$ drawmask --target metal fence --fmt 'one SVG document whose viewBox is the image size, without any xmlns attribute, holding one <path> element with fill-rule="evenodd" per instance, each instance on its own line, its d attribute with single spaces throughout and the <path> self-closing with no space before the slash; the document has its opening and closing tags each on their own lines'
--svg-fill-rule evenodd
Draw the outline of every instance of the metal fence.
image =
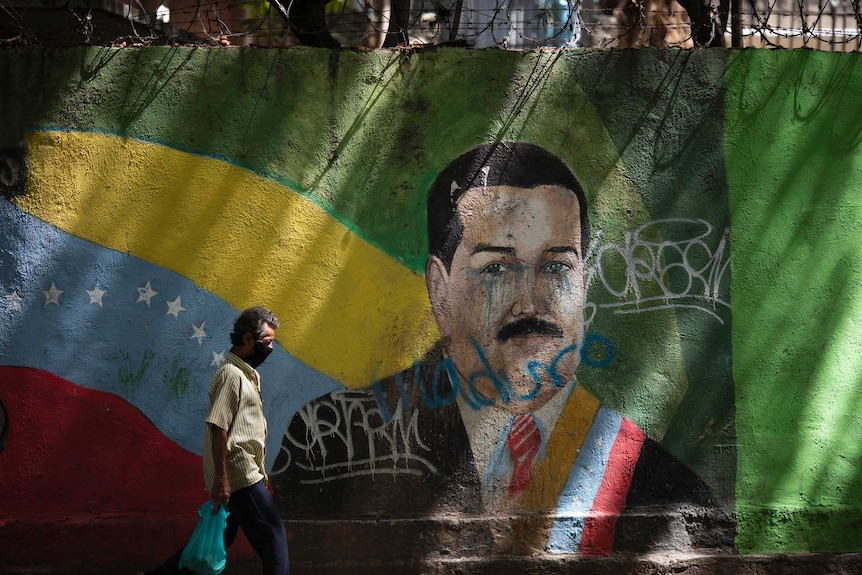
<svg viewBox="0 0 862 575">
<path fill-rule="evenodd" d="M 481 48 L 525 49 L 623 46 L 627 47 L 719 45 L 741 47 L 800 47 L 836 51 L 859 50 L 862 45 L 860 0 L 679 0 L 631 0 L 329 0 L 124 0 L 0 0 L 0 44 L 20 43 L 99 44 L 208 43 L 285 46 L 307 44 L 369 48 L 408 47 L 427 44 L 458 44 Z"/>
</svg>

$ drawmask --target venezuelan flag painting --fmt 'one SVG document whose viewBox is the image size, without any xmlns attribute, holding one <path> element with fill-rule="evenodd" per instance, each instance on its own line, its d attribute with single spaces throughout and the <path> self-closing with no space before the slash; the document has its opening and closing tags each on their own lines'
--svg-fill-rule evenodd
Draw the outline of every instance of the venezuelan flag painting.
<svg viewBox="0 0 862 575">
<path fill-rule="evenodd" d="M 29 136 L 27 193 L 14 201 L 0 201 L 0 260 L 3 272 L 0 282 L 0 395 L 3 403 L 4 463 L 22 472 L 4 476 L 4 493 L 16 493 L 15 502 L 40 500 L 44 509 L 88 512 L 147 507 L 163 509 L 161 481 L 168 476 L 180 486 L 168 496 L 179 512 L 206 496 L 199 471 L 209 380 L 228 352 L 233 321 L 246 306 L 269 305 L 281 320 L 275 351 L 261 369 L 268 428 L 267 463 L 270 468 L 279 451 L 284 428 L 298 408 L 314 397 L 340 387 L 369 385 L 394 358 L 369 352 L 368 341 L 403 337 L 386 332 L 399 326 L 415 334 L 415 305 L 421 298 L 421 278 L 359 238 L 306 197 L 227 162 L 137 140 L 96 133 L 34 130 Z M 78 489 L 60 493 L 47 487 L 60 468 L 76 471 Z M 363 308 L 371 300 L 388 310 L 367 316 Z M 147 503 L 141 499 L 140 486 L 149 486 Z M 412 345 L 423 346 L 421 332 Z M 99 494 L 112 493 L 110 504 Z M 332 299 L 344 304 L 331 310 Z"/>
</svg>

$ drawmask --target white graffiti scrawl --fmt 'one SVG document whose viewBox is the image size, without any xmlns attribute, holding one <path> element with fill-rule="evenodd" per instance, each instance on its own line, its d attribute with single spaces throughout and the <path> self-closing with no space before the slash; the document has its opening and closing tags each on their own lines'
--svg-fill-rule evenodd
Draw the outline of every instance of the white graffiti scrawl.
<svg viewBox="0 0 862 575">
<path fill-rule="evenodd" d="M 430 451 L 417 434 L 418 412 L 403 413 L 401 404 L 391 417 L 384 417 L 372 390 L 342 390 L 331 393 L 330 399 L 306 406 L 298 412 L 308 431 L 308 436 L 296 437 L 288 433 L 286 439 L 307 453 L 311 466 L 299 466 L 315 474 L 317 478 L 306 483 L 319 483 L 345 478 L 384 472 L 420 475 L 435 471 L 435 467 L 420 454 Z M 282 446 L 282 455 L 288 456 L 287 460 L 278 460 L 272 474 L 277 475 L 290 466 L 289 452 Z"/>
<path fill-rule="evenodd" d="M 690 308 L 707 313 L 723 324 L 723 319 L 717 312 L 717 307 L 729 308 L 729 301 L 723 297 L 726 272 L 730 263 L 728 245 L 729 229 L 725 228 L 719 239 L 714 238 L 714 227 L 703 219 L 673 219 L 652 220 L 631 232 L 626 233 L 622 242 L 618 243 L 596 241 L 588 257 L 587 283 L 594 289 L 599 286 L 620 300 L 612 303 L 590 304 L 594 316 L 597 307 L 611 309 L 614 313 L 627 314 L 664 309 Z M 624 276 L 606 272 L 612 265 L 616 270 L 621 260 L 625 270 Z M 682 238 L 673 238 L 671 231 L 682 232 Z"/>
</svg>

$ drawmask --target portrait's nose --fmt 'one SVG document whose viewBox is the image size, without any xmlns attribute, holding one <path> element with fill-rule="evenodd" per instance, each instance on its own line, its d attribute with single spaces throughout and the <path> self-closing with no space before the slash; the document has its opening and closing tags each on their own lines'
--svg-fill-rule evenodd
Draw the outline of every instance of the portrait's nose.
<svg viewBox="0 0 862 575">
<path fill-rule="evenodd" d="M 536 275 L 531 269 L 522 274 L 515 287 L 516 291 L 511 311 L 514 316 L 519 317 L 531 317 L 541 314 L 543 307 L 543 299 L 539 291 L 539 287 L 536 281 Z"/>
</svg>

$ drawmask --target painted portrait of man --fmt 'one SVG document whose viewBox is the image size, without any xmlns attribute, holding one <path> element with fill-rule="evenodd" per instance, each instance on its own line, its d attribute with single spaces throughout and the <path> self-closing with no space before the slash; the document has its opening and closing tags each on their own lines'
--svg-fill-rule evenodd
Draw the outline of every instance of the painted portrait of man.
<svg viewBox="0 0 862 575">
<path fill-rule="evenodd" d="M 599 555 L 626 547 L 618 519 L 625 509 L 678 506 L 709 510 L 718 508 L 708 485 L 621 414 L 605 406 L 576 380 L 579 364 L 599 365 L 613 358 L 613 346 L 604 338 L 586 333 L 584 321 L 586 294 L 585 257 L 591 241 L 587 199 L 578 180 L 561 160 L 536 144 L 498 141 L 464 152 L 441 171 L 427 192 L 428 254 L 425 278 L 431 308 L 442 338 L 414 365 L 363 390 L 340 390 L 310 402 L 294 416 L 274 468 L 276 495 L 285 510 L 320 517 L 349 513 L 358 516 L 407 516 L 439 511 L 476 514 L 531 514 L 540 518 L 529 534 L 533 545 L 556 551 Z"/>
</svg>

